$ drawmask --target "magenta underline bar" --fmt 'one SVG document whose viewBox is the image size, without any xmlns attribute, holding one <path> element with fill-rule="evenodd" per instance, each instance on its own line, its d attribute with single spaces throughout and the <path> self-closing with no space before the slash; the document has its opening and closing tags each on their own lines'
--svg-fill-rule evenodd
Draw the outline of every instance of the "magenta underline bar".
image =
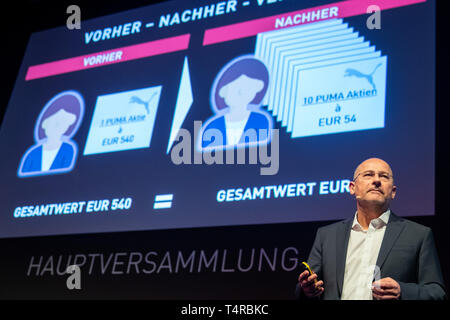
<svg viewBox="0 0 450 320">
<path fill-rule="evenodd" d="M 137 44 L 89 54 L 55 61 L 32 66 L 28 68 L 25 78 L 26 81 L 41 78 L 72 72 L 98 67 L 117 63 L 139 59 L 187 49 L 189 45 L 190 38 L 190 34 L 183 35 Z"/>
<path fill-rule="evenodd" d="M 380 10 L 384 10 L 426 2 L 426 0 L 347 0 L 330 4 L 268 17 L 215 28 L 207 29 L 204 34 L 203 42 L 203 46 L 254 36 L 260 33 L 295 26 L 331 19 L 349 17 L 359 15 L 366 14 L 368 7 L 374 5 L 378 6 Z M 281 27 L 277 25 L 277 20 L 287 19 L 296 20 L 301 16 L 310 14 L 311 18 L 313 11 L 318 19 L 310 20 L 297 23 L 295 21 L 287 26 Z M 329 16 L 331 12 L 336 12 L 337 7 L 337 15 Z M 320 11 L 320 15 L 316 14 Z"/>
</svg>

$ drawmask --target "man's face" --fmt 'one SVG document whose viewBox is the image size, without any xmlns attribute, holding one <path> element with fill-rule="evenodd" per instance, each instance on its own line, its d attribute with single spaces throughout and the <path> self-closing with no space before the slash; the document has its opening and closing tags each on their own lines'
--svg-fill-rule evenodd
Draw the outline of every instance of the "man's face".
<svg viewBox="0 0 450 320">
<path fill-rule="evenodd" d="M 379 206 L 384 206 L 388 207 L 391 200 L 394 199 L 396 192 L 396 187 L 394 184 L 392 171 L 389 165 L 381 159 L 377 159 L 373 158 L 365 161 L 359 165 L 354 174 L 354 181 L 350 182 L 349 188 L 350 194 L 354 195 L 360 204 L 365 203 L 369 204 L 370 203 Z"/>
</svg>

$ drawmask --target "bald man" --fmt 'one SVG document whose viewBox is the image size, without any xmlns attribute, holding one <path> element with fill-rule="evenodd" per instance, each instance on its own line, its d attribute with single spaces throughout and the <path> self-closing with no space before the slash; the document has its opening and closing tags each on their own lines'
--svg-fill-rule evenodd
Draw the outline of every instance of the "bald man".
<svg viewBox="0 0 450 320">
<path fill-rule="evenodd" d="M 394 176 L 389 164 L 379 158 L 372 158 L 364 161 L 357 167 L 349 187 L 350 194 L 356 197 L 356 214 L 351 218 L 319 229 L 307 262 L 314 273 L 303 271 L 299 276 L 295 294 L 298 299 L 355 300 L 390 300 L 394 299 L 413 300 L 434 300 L 447 299 L 438 258 L 431 229 L 424 226 L 397 216 L 389 209 L 391 201 L 395 198 L 397 188 L 394 182 Z"/>
</svg>

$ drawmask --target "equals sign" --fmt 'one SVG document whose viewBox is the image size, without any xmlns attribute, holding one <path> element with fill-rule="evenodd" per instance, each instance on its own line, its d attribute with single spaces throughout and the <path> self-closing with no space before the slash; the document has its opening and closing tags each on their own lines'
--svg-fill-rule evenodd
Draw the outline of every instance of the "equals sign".
<svg viewBox="0 0 450 320">
<path fill-rule="evenodd" d="M 156 195 L 155 198 L 154 202 L 153 209 L 162 209 L 171 208 L 172 204 L 173 196 L 173 194 L 165 194 L 161 195 Z"/>
</svg>

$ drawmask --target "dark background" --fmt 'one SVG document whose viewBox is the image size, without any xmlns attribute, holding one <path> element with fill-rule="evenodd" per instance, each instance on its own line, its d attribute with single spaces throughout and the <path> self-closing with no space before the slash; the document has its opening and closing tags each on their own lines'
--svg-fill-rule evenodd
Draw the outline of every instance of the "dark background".
<svg viewBox="0 0 450 320">
<path fill-rule="evenodd" d="M 317 228 L 331 222 L 281 224 L 271 225 L 174 230 L 129 232 L 87 235 L 43 237 L 0 240 L 0 277 L 2 285 L 0 291 L 0 298 L 142 298 L 165 299 L 189 298 L 196 299 L 232 298 L 243 299 L 292 299 L 297 272 L 268 271 L 226 274 L 218 273 L 165 275 L 148 277 L 142 275 L 90 277 L 83 290 L 77 292 L 65 290 L 65 281 L 59 277 L 27 278 L 26 272 L 31 255 L 67 254 L 71 253 L 145 251 L 156 247 L 160 250 L 179 250 L 188 252 L 196 248 L 213 250 L 217 248 L 267 248 L 296 246 L 300 251 L 300 258 L 307 258 Z M 82 20 L 105 15 L 161 1 L 78 1 L 28 1 L 14 2 L 5 10 L 1 22 L 3 46 L 1 52 L 2 69 L 0 105 L 0 122 L 8 101 L 31 33 L 66 24 L 66 7 L 72 4 L 80 5 Z M 449 113 L 447 104 L 449 62 L 448 33 L 449 29 L 442 6 L 442 1 L 438 1 L 436 27 L 437 33 L 436 98 L 436 183 L 435 216 L 409 218 L 433 229 L 436 243 L 447 288 L 450 284 L 450 259 L 447 253 L 450 237 L 448 230 L 449 217 L 446 204 L 450 163 L 446 123 Z M 412 181 L 420 188 L 421 180 L 413 178 L 422 168 L 411 168 Z"/>
</svg>

